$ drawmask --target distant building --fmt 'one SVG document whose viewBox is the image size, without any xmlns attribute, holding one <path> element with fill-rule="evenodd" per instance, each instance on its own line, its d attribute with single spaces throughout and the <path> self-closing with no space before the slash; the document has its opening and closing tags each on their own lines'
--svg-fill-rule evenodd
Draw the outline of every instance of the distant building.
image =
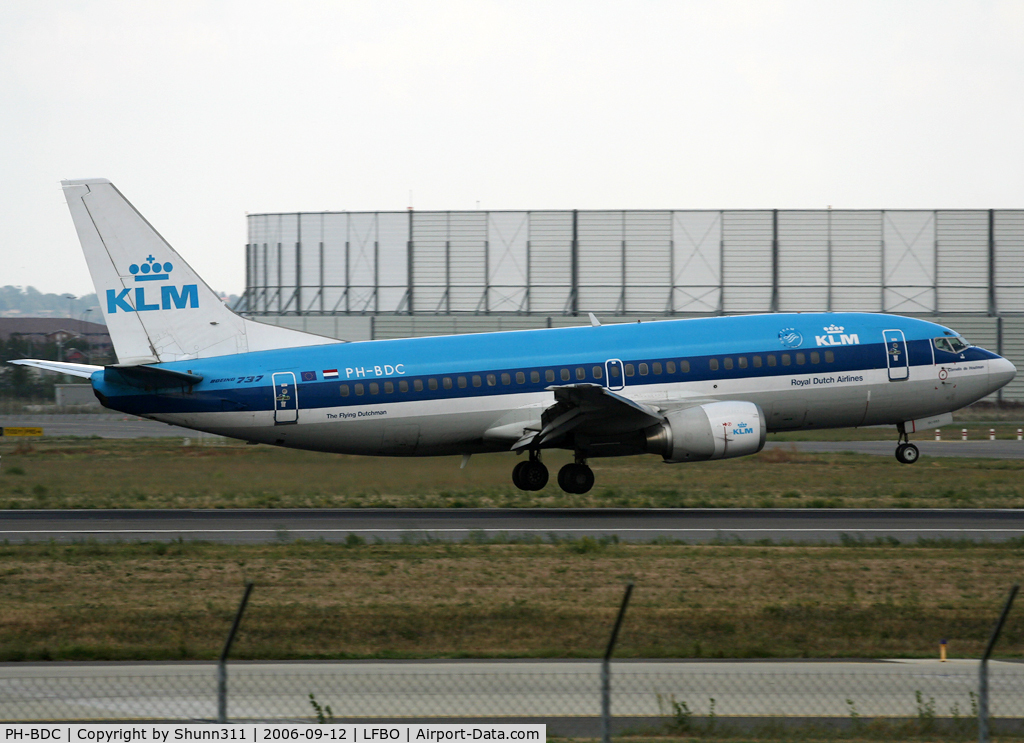
<svg viewBox="0 0 1024 743">
<path fill-rule="evenodd" d="M 112 343 L 106 325 L 70 318 L 20 318 L 2 317 L 0 321 L 0 342 L 5 342 L 12 338 L 20 338 L 33 344 L 64 343 L 76 338 L 84 339 L 93 353 L 102 354 L 112 353 Z M 80 353 L 73 359 L 68 356 L 67 361 L 85 362 L 85 355 Z"/>
</svg>

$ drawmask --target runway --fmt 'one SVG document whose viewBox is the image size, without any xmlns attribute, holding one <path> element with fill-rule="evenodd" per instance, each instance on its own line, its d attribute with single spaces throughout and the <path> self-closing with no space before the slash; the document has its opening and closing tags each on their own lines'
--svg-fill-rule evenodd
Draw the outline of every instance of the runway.
<svg viewBox="0 0 1024 743">
<path fill-rule="evenodd" d="M 335 718 L 352 720 L 445 718 L 522 719 L 560 723 L 567 731 L 588 720 L 595 721 L 600 712 L 600 678 L 598 661 L 373 661 L 367 662 L 242 662 L 228 664 L 228 716 L 234 720 L 308 720 L 314 715 L 308 695 L 331 707 Z M 693 716 L 707 716 L 712 708 L 719 717 L 851 717 L 918 717 L 922 703 L 931 705 L 935 717 L 968 716 L 977 683 L 977 661 L 669 661 L 626 660 L 612 662 L 612 710 L 620 725 L 660 722 L 673 713 L 673 703 L 684 703 Z M 0 665 L 0 719 L 92 720 L 161 719 L 208 720 L 216 716 L 216 677 L 213 663 L 36 663 Z M 990 662 L 993 716 L 1024 718 L 1024 664 Z"/>
<path fill-rule="evenodd" d="M 14 543 L 37 542 L 198 540 L 230 544 L 250 544 L 284 542 L 298 539 L 343 542 L 353 534 L 371 542 L 472 541 L 513 539 L 542 541 L 583 537 L 614 538 L 627 542 L 675 540 L 691 543 L 770 540 L 775 543 L 841 543 L 848 540 L 916 542 L 922 539 L 947 539 L 997 542 L 1024 537 L 1024 510 L 976 509 L 228 509 L 206 510 L 10 510 L 0 511 L 0 539 Z"/>
<path fill-rule="evenodd" d="M 206 437 L 216 439 L 220 438 L 192 430 L 122 414 L 102 413 L 81 414 L 0 416 L 0 426 L 41 427 L 47 437 L 75 436 L 120 439 L 177 437 L 200 440 Z M 923 456 L 1016 459 L 1024 459 L 1024 442 L 1004 439 L 995 441 L 981 440 L 966 441 L 952 440 L 945 441 L 915 440 Z M 791 448 L 807 453 L 850 452 L 893 457 L 896 445 L 895 429 L 889 439 L 876 441 L 802 441 L 795 442 L 767 441 L 766 448 Z M 880 431 L 879 436 L 886 435 Z"/>
</svg>

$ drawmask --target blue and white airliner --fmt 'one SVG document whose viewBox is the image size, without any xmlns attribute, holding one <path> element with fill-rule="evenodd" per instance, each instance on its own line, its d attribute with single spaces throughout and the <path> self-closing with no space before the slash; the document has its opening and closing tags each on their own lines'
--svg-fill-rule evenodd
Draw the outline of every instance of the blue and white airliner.
<svg viewBox="0 0 1024 743">
<path fill-rule="evenodd" d="M 671 463 L 731 458 L 760 452 L 769 432 L 889 424 L 898 428 L 897 460 L 912 464 L 920 454 L 908 434 L 952 422 L 951 412 L 997 391 L 1016 375 L 1014 364 L 994 353 L 972 345 L 954 330 L 923 320 L 883 314 L 813 313 L 713 317 L 603 326 L 591 315 L 591 326 L 350 343 L 251 321 L 232 312 L 107 179 L 62 182 L 119 362 L 105 367 L 28 359 L 12 362 L 88 378 L 101 404 L 117 411 L 252 442 L 330 452 L 390 456 L 425 456 L 509 451 L 527 455 L 512 469 L 513 484 L 524 490 L 541 490 L 549 479 L 540 455 L 550 447 L 573 451 L 576 460 L 559 470 L 558 485 L 569 493 L 585 493 L 595 484 L 589 458 L 652 453 Z"/>
</svg>

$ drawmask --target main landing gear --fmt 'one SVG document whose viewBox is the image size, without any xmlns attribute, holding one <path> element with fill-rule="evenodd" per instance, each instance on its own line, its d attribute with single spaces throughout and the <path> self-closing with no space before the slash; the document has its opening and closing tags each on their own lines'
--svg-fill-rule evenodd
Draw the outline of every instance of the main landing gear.
<svg viewBox="0 0 1024 743">
<path fill-rule="evenodd" d="M 514 467 L 512 474 L 513 484 L 518 488 L 525 491 L 539 491 L 545 487 L 549 479 L 549 474 L 545 465 L 540 461 L 539 454 L 535 451 L 531 451 L 528 460 L 520 462 Z"/>
<path fill-rule="evenodd" d="M 917 446 L 909 442 L 909 435 L 903 431 L 901 426 L 900 441 L 895 451 L 895 457 L 900 463 L 907 464 L 913 464 L 919 459 L 920 453 Z"/>
<path fill-rule="evenodd" d="M 544 488 L 548 482 L 549 476 L 547 468 L 540 460 L 538 451 L 531 451 L 528 460 L 520 462 L 513 468 L 512 477 L 514 485 L 518 488 L 525 491 L 538 491 Z M 576 462 L 565 465 L 559 471 L 557 479 L 559 487 L 568 493 L 577 494 L 582 494 L 590 491 L 594 485 L 595 479 L 593 472 L 582 458 L 578 457 Z"/>
</svg>

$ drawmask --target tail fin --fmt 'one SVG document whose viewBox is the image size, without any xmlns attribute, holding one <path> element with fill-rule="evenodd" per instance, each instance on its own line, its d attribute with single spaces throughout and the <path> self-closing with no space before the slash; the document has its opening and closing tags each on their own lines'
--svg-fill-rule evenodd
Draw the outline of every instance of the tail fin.
<svg viewBox="0 0 1024 743">
<path fill-rule="evenodd" d="M 254 322 L 233 313 L 195 272 L 109 181 L 105 179 L 61 181 L 119 362 L 128 365 L 222 356 L 261 350 L 333 343 L 334 339 Z"/>
</svg>

